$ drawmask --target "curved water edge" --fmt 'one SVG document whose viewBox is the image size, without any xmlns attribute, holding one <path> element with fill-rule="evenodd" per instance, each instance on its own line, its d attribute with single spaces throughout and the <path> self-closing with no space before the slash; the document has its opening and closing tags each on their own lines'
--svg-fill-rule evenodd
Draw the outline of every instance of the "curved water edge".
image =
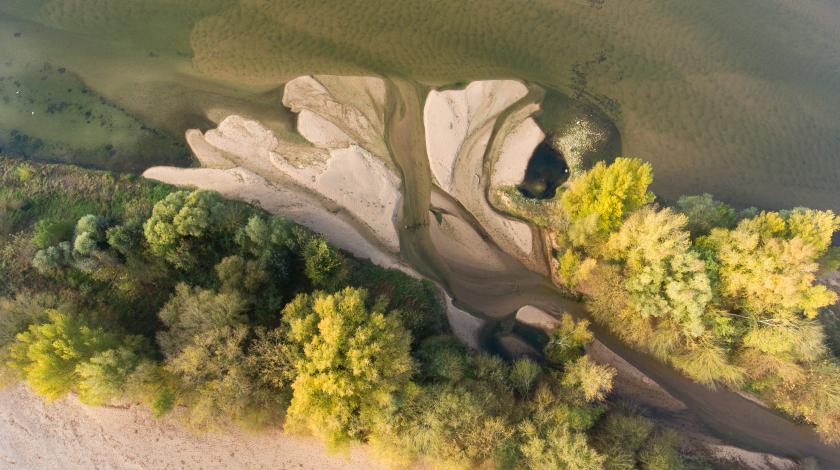
<svg viewBox="0 0 840 470">
<path fill-rule="evenodd" d="M 557 315 L 566 312 L 580 318 L 589 318 L 582 303 L 563 297 L 548 279 L 530 270 L 498 248 L 489 237 L 483 239 L 491 250 L 498 252 L 506 268 L 489 279 L 462 266 L 454 267 L 441 257 L 430 236 L 429 218 L 433 186 L 424 144 L 417 136 L 423 134 L 421 109 L 424 89 L 400 79 L 390 79 L 388 96 L 390 115 L 385 137 L 403 179 L 403 205 L 399 218 L 401 256 L 415 269 L 443 285 L 460 307 L 487 320 L 481 334 L 485 341 L 493 336 L 500 322 L 513 316 L 520 307 L 530 304 Z M 593 322 L 592 329 L 597 339 L 661 386 L 667 392 L 686 405 L 689 413 L 707 428 L 709 433 L 728 442 L 753 451 L 778 454 L 782 448 L 787 456 L 816 458 L 823 465 L 830 466 L 840 462 L 840 449 L 824 445 L 810 426 L 791 422 L 780 413 L 760 406 L 727 389 L 710 389 L 694 382 L 648 355 L 631 349 L 603 327 Z M 438 191 L 443 198 L 450 197 L 442 191 Z"/>
</svg>

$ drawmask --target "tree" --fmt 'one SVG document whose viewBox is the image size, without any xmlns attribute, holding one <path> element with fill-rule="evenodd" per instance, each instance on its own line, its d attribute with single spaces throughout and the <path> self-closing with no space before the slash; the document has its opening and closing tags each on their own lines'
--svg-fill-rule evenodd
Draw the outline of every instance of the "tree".
<svg viewBox="0 0 840 470">
<path fill-rule="evenodd" d="M 283 320 L 289 330 L 289 341 L 296 349 L 295 366 L 296 378 L 292 384 L 293 396 L 289 407 L 286 426 L 291 430 L 308 432 L 321 436 L 332 446 L 340 445 L 350 439 L 362 437 L 378 415 L 393 407 L 393 396 L 408 383 L 413 370 L 413 364 L 410 354 L 411 337 L 395 317 L 366 307 L 366 290 L 346 288 L 334 294 L 319 292 L 310 295 L 301 294 L 283 309 Z"/>
<path fill-rule="evenodd" d="M 541 382 L 534 393 L 532 399 L 524 403 L 521 412 L 524 418 L 517 427 L 516 443 L 518 455 L 515 463 L 517 467 L 533 469 L 603 469 L 604 458 L 589 445 L 584 431 L 590 429 L 603 412 L 603 407 L 595 407 L 587 405 L 580 406 L 568 402 L 568 391 L 558 387 L 555 379 Z"/>
<path fill-rule="evenodd" d="M 706 235 L 714 228 L 733 228 L 737 220 L 737 215 L 734 209 L 728 205 L 722 202 L 714 200 L 712 196 L 706 193 L 701 195 L 691 196 L 683 196 L 678 199 L 676 206 L 677 210 L 682 213 L 687 217 L 687 222 L 686 227 L 694 238 L 701 235 Z"/>
<path fill-rule="evenodd" d="M 522 462 L 525 468 L 537 470 L 547 469 L 594 470 L 603 468 L 604 458 L 588 445 L 585 434 L 572 431 L 565 425 L 554 423 L 548 423 L 538 427 L 531 420 L 526 420 L 520 426 L 519 431 L 522 441 L 519 449 L 522 456 Z"/>
<path fill-rule="evenodd" d="M 331 290 L 339 287 L 345 280 L 348 273 L 348 269 L 344 257 L 338 250 L 333 247 L 322 237 L 317 236 L 309 239 L 303 250 L 303 254 L 305 265 L 305 273 L 315 287 L 329 289 Z"/>
<path fill-rule="evenodd" d="M 471 365 L 469 352 L 463 344 L 452 336 L 435 336 L 424 340 L 420 345 L 416 355 L 424 379 L 432 381 L 446 381 L 455 383 L 460 381 L 468 375 Z"/>
<path fill-rule="evenodd" d="M 584 319 L 576 321 L 568 313 L 564 313 L 559 320 L 559 325 L 550 333 L 548 342 L 545 347 L 545 352 L 550 361 L 561 363 L 565 363 L 573 360 L 582 355 L 584 351 L 584 347 L 592 341 L 594 337 L 588 328 L 589 322 Z"/>
<path fill-rule="evenodd" d="M 678 439 L 677 434 L 670 430 L 656 432 L 651 436 L 638 452 L 638 459 L 642 469 L 647 470 L 681 470 L 684 466 L 683 461 L 677 449 Z"/>
<path fill-rule="evenodd" d="M 579 284 L 587 279 L 593 270 L 597 262 L 594 258 L 584 257 L 583 259 L 571 248 L 564 251 L 562 255 L 557 258 L 558 266 L 558 275 L 563 286 L 568 290 L 573 291 L 577 288 Z"/>
<path fill-rule="evenodd" d="M 589 360 L 588 356 L 582 356 L 575 361 L 566 365 L 562 380 L 563 385 L 573 390 L 579 390 L 582 394 L 584 399 L 589 402 L 598 401 L 602 401 L 612 389 L 613 381 L 617 371 L 614 368 L 597 364 Z"/>
<path fill-rule="evenodd" d="M 52 274 L 68 266 L 72 265 L 73 261 L 73 250 L 70 242 L 62 242 L 55 246 L 49 247 L 45 249 L 38 250 L 32 260 L 32 267 L 41 274 Z"/>
<path fill-rule="evenodd" d="M 82 402 L 92 405 L 100 405 L 107 402 L 116 397 L 123 395 L 126 383 L 142 359 L 145 347 L 142 337 L 126 337 L 123 344 L 118 347 L 95 353 L 89 360 L 78 365 L 76 371 L 79 377 L 77 389 Z"/>
<path fill-rule="evenodd" d="M 106 239 L 109 246 L 125 257 L 136 255 L 139 251 L 140 244 L 143 237 L 142 223 L 135 220 L 130 220 L 124 223 L 110 227 L 106 230 Z"/>
<path fill-rule="evenodd" d="M 206 191 L 176 191 L 154 205 L 151 217 L 144 223 L 144 234 L 153 253 L 163 257 L 175 266 L 182 269 L 189 267 L 194 261 L 194 248 L 196 244 L 210 235 L 221 211 L 221 203 L 216 194 Z"/>
<path fill-rule="evenodd" d="M 164 355 L 168 357 L 173 357 L 181 353 L 184 348 L 192 343 L 195 336 L 213 329 L 227 327 L 235 327 L 245 323 L 247 308 L 246 304 L 237 293 L 216 293 L 212 291 L 198 288 L 192 288 L 183 283 L 176 286 L 175 292 L 159 313 L 159 317 L 168 329 L 159 332 L 157 338 Z"/>
<path fill-rule="evenodd" d="M 756 218 L 742 220 L 734 230 L 714 229 L 709 236 L 701 238 L 700 242 L 712 255 L 718 265 L 722 296 L 730 308 L 743 312 L 755 319 L 786 322 L 801 317 L 814 318 L 820 309 L 836 301 L 836 295 L 822 285 L 813 285 L 818 267 L 816 260 L 828 249 L 833 231 L 840 225 L 840 220 L 829 211 L 817 211 L 796 209 L 788 213 L 762 212 Z"/>
<path fill-rule="evenodd" d="M 278 417 L 282 410 L 280 397 L 261 387 L 255 373 L 250 367 L 245 351 L 250 328 L 244 325 L 226 325 L 212 327 L 196 333 L 176 354 L 170 354 L 165 361 L 165 369 L 176 376 L 181 400 L 188 406 L 188 417 L 190 424 L 200 429 L 212 428 L 221 423 L 238 422 L 254 426 L 260 426 Z"/>
<path fill-rule="evenodd" d="M 255 295 L 259 293 L 261 289 L 270 289 L 270 279 L 263 262 L 252 260 L 246 260 L 239 256 L 229 256 L 224 258 L 216 265 L 215 270 L 222 285 L 222 290 L 226 292 L 237 293 L 241 293 L 247 295 Z"/>
<path fill-rule="evenodd" d="M 435 468 L 452 468 L 463 469 L 474 468 L 493 458 L 513 434 L 511 427 L 497 407 L 499 402 L 491 389 L 440 383 L 412 390 L 400 401 L 402 405 L 395 416 L 384 416 L 378 420 L 370 439 L 371 444 L 381 453 L 385 453 L 393 461 L 404 464 L 416 459 L 429 462 Z"/>
<path fill-rule="evenodd" d="M 542 374 L 542 368 L 530 359 L 525 358 L 514 361 L 510 370 L 510 382 L 515 390 L 523 397 L 527 397 L 537 380 Z"/>
<path fill-rule="evenodd" d="M 575 246 L 585 247 L 591 251 L 604 241 L 608 235 L 619 227 L 625 217 L 633 211 L 653 201 L 655 196 L 647 190 L 652 181 L 652 166 L 638 159 L 626 158 L 618 158 L 608 166 L 599 161 L 593 168 L 571 182 L 569 187 L 559 198 L 564 219 L 568 226 L 568 232 L 571 240 Z"/>
<path fill-rule="evenodd" d="M 32 325 L 25 331 L 18 334 L 10 349 L 10 365 L 20 370 L 28 383 L 37 393 L 49 399 L 55 399 L 71 391 L 79 380 L 78 366 L 86 362 L 95 355 L 118 346 L 118 338 L 100 328 L 94 328 L 77 318 L 57 310 L 50 310 L 48 314 L 48 322 Z"/>
<path fill-rule="evenodd" d="M 644 318 L 652 317 L 656 318 L 669 317 L 680 326 L 680 333 L 690 338 L 697 338 L 705 331 L 709 304 L 713 295 L 705 264 L 696 252 L 692 251 L 689 233 L 683 229 L 687 221 L 685 215 L 673 213 L 670 209 L 657 210 L 652 207 L 645 207 L 633 213 L 610 238 L 604 249 L 605 255 L 611 259 L 621 261 L 624 266 L 624 283 L 628 293 L 629 304 Z"/>
</svg>

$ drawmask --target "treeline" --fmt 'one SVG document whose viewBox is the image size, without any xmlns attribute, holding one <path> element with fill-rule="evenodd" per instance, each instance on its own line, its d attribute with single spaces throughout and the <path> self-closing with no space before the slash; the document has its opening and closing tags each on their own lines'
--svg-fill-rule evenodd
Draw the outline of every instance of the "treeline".
<svg viewBox="0 0 840 470">
<path fill-rule="evenodd" d="M 536 207 L 519 206 L 519 211 L 550 230 L 555 251 L 556 281 L 570 291 L 584 296 L 591 315 L 629 343 L 669 363 L 697 381 L 707 385 L 723 384 L 753 392 L 792 416 L 811 422 L 827 442 L 840 442 L 840 363 L 826 346 L 824 329 L 818 319 L 821 310 L 838 299 L 834 292 L 815 282 L 819 271 L 837 269 L 839 249 L 830 247 L 833 233 L 840 227 L 840 219 L 831 212 L 799 208 L 782 211 L 737 210 L 707 195 L 682 197 L 674 207 L 660 207 L 648 188 L 653 179 L 651 166 L 637 159 L 620 158 L 610 165 L 600 163 L 571 181 L 554 199 Z"/>
<path fill-rule="evenodd" d="M 604 399 L 611 387 L 614 370 L 589 362 L 582 349 L 592 338 L 584 323 L 565 317 L 546 349 L 551 362 L 543 365 L 524 359 L 510 363 L 490 354 L 469 351 L 450 334 L 438 290 L 429 283 L 346 256 L 319 236 L 282 218 L 205 191 L 185 191 L 136 178 L 0 159 L 0 292 L 0 356 L 4 381 L 25 380 L 37 393 L 52 399 L 71 392 L 88 404 L 143 402 L 157 415 L 174 414 L 196 429 L 215 429 L 233 424 L 247 427 L 276 426 L 321 437 L 333 448 L 366 442 L 388 463 L 398 467 L 419 461 L 438 467 L 470 468 L 481 465 L 499 468 L 681 468 L 676 435 L 625 409 L 610 409 Z"/>
</svg>

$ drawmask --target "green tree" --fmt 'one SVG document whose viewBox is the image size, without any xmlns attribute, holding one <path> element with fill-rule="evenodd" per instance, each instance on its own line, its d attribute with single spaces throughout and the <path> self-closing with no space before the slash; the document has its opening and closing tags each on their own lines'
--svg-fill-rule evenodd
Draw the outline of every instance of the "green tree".
<svg viewBox="0 0 840 470">
<path fill-rule="evenodd" d="M 722 202 L 714 200 L 712 196 L 706 193 L 706 194 L 691 196 L 683 196 L 678 199 L 676 206 L 677 210 L 682 213 L 687 217 L 686 229 L 690 231 L 692 237 L 708 234 L 713 228 L 733 228 L 737 220 L 737 215 L 735 210 L 728 205 Z"/>
<path fill-rule="evenodd" d="M 647 470 L 681 470 L 684 466 L 682 458 L 678 450 L 678 439 L 677 434 L 670 430 L 660 431 L 653 434 L 638 452 L 638 458 L 642 469 Z"/>
<path fill-rule="evenodd" d="M 206 191 L 177 191 L 170 194 L 154 206 L 151 217 L 144 223 L 144 234 L 153 253 L 164 258 L 178 268 L 186 269 L 194 263 L 198 244 L 209 236 L 218 220 L 222 207 L 217 194 Z"/>
<path fill-rule="evenodd" d="M 510 382 L 515 390 L 523 397 L 527 397 L 536 382 L 542 374 L 542 368 L 530 359 L 524 358 L 515 360 L 510 368 L 509 377 Z"/>
<path fill-rule="evenodd" d="M 53 274 L 64 268 L 73 264 L 73 250 L 70 242 L 62 242 L 55 246 L 49 247 L 45 249 L 38 250 L 32 260 L 32 267 L 41 274 Z"/>
<path fill-rule="evenodd" d="M 418 360 L 423 378 L 430 381 L 446 381 L 456 383 L 465 378 L 470 372 L 471 365 L 469 352 L 463 344 L 452 336 L 434 336 L 423 341 L 418 348 L 416 356 Z"/>
<path fill-rule="evenodd" d="M 319 292 L 309 295 L 299 295 L 283 309 L 283 320 L 289 329 L 289 341 L 297 350 L 295 364 L 296 378 L 292 384 L 293 396 L 288 411 L 286 426 L 291 430 L 309 432 L 322 437 L 332 446 L 340 445 L 350 439 L 362 437 L 371 424 L 379 415 L 393 406 L 394 395 L 408 383 L 413 370 L 413 362 L 410 356 L 411 337 L 395 316 L 371 310 L 366 306 L 366 290 L 347 288 L 334 294 Z"/>
<path fill-rule="evenodd" d="M 402 397 L 401 406 L 396 416 L 384 416 L 379 419 L 370 438 L 371 445 L 393 462 L 404 465 L 415 459 L 430 463 L 433 468 L 470 469 L 492 460 L 513 434 L 511 427 L 498 407 L 499 401 L 491 389 L 441 383 L 411 390 L 408 395 Z"/>
<path fill-rule="evenodd" d="M 239 256 L 229 256 L 224 258 L 216 265 L 215 270 L 222 285 L 222 290 L 226 292 L 239 293 L 252 296 L 257 295 L 261 290 L 270 289 L 270 279 L 264 262 L 253 260 L 246 260 Z"/>
<path fill-rule="evenodd" d="M 72 221 L 51 219 L 42 219 L 35 223 L 33 234 L 33 243 L 40 249 L 44 249 L 72 239 L 74 228 Z"/>
<path fill-rule="evenodd" d="M 159 313 L 159 317 L 168 329 L 159 332 L 157 338 L 162 351 L 168 357 L 173 357 L 179 354 L 184 348 L 192 343 L 195 336 L 213 329 L 227 327 L 236 327 L 246 322 L 247 305 L 237 293 L 216 293 L 212 291 L 198 288 L 192 288 L 183 283 L 176 286 L 175 292 Z"/>
<path fill-rule="evenodd" d="M 309 239 L 302 252 L 305 264 L 305 273 L 315 287 L 327 289 L 331 290 L 340 287 L 344 282 L 348 274 L 348 269 L 346 261 L 344 257 L 337 249 L 333 247 L 324 239 L 316 236 Z"/>
<path fill-rule="evenodd" d="M 115 348 L 95 353 L 88 361 L 79 364 L 76 371 L 79 377 L 77 389 L 80 401 L 92 405 L 100 405 L 120 396 L 124 395 L 126 383 L 142 359 L 145 346 L 141 337 L 129 337 L 123 339 L 123 344 Z"/>
<path fill-rule="evenodd" d="M 604 250 L 607 257 L 622 262 L 624 266 L 625 287 L 628 293 L 629 304 L 644 318 L 652 317 L 656 318 L 669 317 L 680 326 L 681 333 L 690 338 L 696 338 L 703 334 L 706 328 L 708 307 L 713 295 L 705 264 L 691 248 L 689 233 L 684 230 L 687 219 L 684 215 L 674 213 L 669 209 L 657 210 L 652 207 L 645 207 L 633 213 L 610 238 Z"/>
</svg>

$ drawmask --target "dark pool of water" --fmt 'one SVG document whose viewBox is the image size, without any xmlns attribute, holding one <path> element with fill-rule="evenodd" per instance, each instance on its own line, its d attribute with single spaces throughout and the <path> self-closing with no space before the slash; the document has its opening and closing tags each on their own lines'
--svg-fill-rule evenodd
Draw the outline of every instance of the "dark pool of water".
<svg viewBox="0 0 840 470">
<path fill-rule="evenodd" d="M 557 188 L 566 181 L 569 175 L 569 169 L 562 154 L 554 149 L 548 142 L 543 141 L 535 150 L 529 161 L 523 182 L 519 186 L 520 193 L 529 198 L 546 199 L 554 197 Z"/>
</svg>

